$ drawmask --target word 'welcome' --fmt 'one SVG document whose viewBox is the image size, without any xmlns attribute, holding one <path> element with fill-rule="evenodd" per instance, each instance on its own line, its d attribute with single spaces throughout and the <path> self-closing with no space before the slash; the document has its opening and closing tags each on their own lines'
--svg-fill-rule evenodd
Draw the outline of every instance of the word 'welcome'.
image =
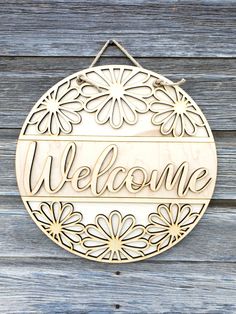
<svg viewBox="0 0 236 314">
<path fill-rule="evenodd" d="M 117 164 L 118 148 L 115 144 L 111 144 L 101 151 L 93 167 L 83 166 L 78 167 L 72 173 L 72 169 L 76 161 L 75 158 L 77 151 L 77 147 L 75 142 L 70 142 L 63 151 L 60 160 L 60 169 L 55 171 L 60 171 L 60 178 L 54 187 L 52 183 L 51 175 L 54 170 L 53 156 L 46 155 L 41 172 L 36 179 L 32 180 L 32 175 L 34 167 L 34 162 L 37 151 L 37 142 L 31 142 L 27 153 L 24 174 L 24 185 L 28 195 L 36 195 L 43 186 L 45 191 L 50 194 L 55 194 L 59 192 L 65 184 L 71 184 L 74 191 L 81 192 L 90 189 L 94 196 L 101 196 L 106 191 L 112 193 L 116 193 L 124 189 L 131 193 L 136 194 L 145 188 L 155 193 L 163 187 L 168 191 L 175 190 L 179 197 L 183 197 L 190 191 L 194 193 L 199 193 L 207 188 L 212 179 L 209 175 L 209 171 L 204 166 L 191 171 L 189 169 L 189 163 L 185 161 L 178 165 L 171 163 L 167 163 L 163 169 L 153 169 L 150 173 L 142 167 L 136 166 L 129 169 Z"/>
</svg>

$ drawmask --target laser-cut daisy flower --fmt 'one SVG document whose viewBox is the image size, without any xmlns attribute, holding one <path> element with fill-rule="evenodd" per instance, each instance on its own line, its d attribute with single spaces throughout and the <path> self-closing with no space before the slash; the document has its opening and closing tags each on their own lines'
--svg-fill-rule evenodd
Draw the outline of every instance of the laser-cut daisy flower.
<svg viewBox="0 0 236 314">
<path fill-rule="evenodd" d="M 90 112 L 96 112 L 95 120 L 99 124 L 104 124 L 109 121 L 110 125 L 114 128 L 120 128 L 123 124 L 124 120 L 128 124 L 135 124 L 138 119 L 138 113 L 146 113 L 149 109 L 147 100 L 152 94 L 152 87 L 146 83 L 150 76 L 138 69 L 125 69 L 121 67 L 111 67 L 108 69 L 98 69 L 95 71 L 88 72 L 84 74 L 86 82 L 90 82 L 93 84 L 85 84 L 82 88 L 82 94 L 88 98 L 85 104 L 85 111 Z"/>
<path fill-rule="evenodd" d="M 78 112 L 82 110 L 82 103 L 78 98 L 80 93 L 78 89 L 74 88 L 70 88 L 69 82 L 66 82 L 58 87 L 47 95 L 41 102 L 34 111 L 29 121 L 29 124 L 36 125 L 37 131 L 42 134 L 44 133 L 48 133 L 52 135 L 59 135 L 62 131 L 62 133 L 69 134 L 72 130 L 72 125 L 80 123 L 81 117 Z"/>
<path fill-rule="evenodd" d="M 151 236 L 149 240 L 151 245 L 156 245 L 158 251 L 164 248 L 169 246 L 184 235 L 195 221 L 200 214 L 192 211 L 191 205 L 187 204 L 182 206 L 173 203 L 169 205 L 163 204 L 159 205 L 157 209 L 157 213 L 150 214 L 149 219 L 150 224 L 147 227 L 147 231 Z"/>
<path fill-rule="evenodd" d="M 81 213 L 75 212 L 72 204 L 68 203 L 63 204 L 60 202 L 46 203 L 48 202 L 42 202 L 39 207 L 39 210 L 34 210 L 32 213 L 37 220 L 41 225 L 46 232 L 54 239 L 60 243 L 72 249 L 73 247 L 73 243 L 79 243 L 81 240 L 80 234 L 83 232 L 84 228 L 83 224 L 81 224 L 82 217 Z"/>
<path fill-rule="evenodd" d="M 152 118 L 152 123 L 155 125 L 161 125 L 160 129 L 161 133 L 165 135 L 172 134 L 176 137 L 180 137 L 186 134 L 192 136 L 196 134 L 198 127 L 204 127 L 204 122 L 201 117 L 201 113 L 191 101 L 182 93 L 180 88 L 173 86 L 161 86 L 155 90 L 154 96 L 157 99 L 153 101 L 150 106 L 150 110 L 155 113 Z"/>
<path fill-rule="evenodd" d="M 108 217 L 102 214 L 98 215 L 95 220 L 95 224 L 91 224 L 86 226 L 85 232 L 87 236 L 82 241 L 82 245 L 87 251 L 87 256 L 95 257 L 99 260 L 115 261 L 130 260 L 134 259 L 136 257 L 144 256 L 143 250 L 148 247 L 148 241 L 143 238 L 146 229 L 140 225 L 135 225 L 135 216 L 129 215 L 122 217 L 120 213 L 114 210 Z"/>
</svg>

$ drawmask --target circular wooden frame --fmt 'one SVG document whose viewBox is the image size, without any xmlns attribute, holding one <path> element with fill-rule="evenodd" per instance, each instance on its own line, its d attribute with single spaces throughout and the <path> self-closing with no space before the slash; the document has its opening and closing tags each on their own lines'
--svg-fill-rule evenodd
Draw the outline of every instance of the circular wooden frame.
<svg viewBox="0 0 236 314">
<path fill-rule="evenodd" d="M 215 143 L 209 126 L 201 110 L 186 92 L 161 75 L 138 67 L 121 65 L 110 65 L 90 68 L 74 74 L 57 83 L 43 95 L 30 112 L 23 126 L 17 146 L 16 163 L 17 180 L 21 196 L 26 208 L 35 222 L 46 235 L 63 248 L 75 254 L 97 261 L 116 263 L 138 261 L 166 251 L 185 237 L 198 222 L 206 209 L 214 190 L 217 165 Z"/>
</svg>

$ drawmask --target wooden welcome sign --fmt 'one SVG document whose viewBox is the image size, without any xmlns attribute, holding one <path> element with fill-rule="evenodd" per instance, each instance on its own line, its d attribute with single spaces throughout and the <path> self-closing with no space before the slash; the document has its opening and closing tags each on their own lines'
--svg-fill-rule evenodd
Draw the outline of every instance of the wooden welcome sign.
<svg viewBox="0 0 236 314">
<path fill-rule="evenodd" d="M 67 77 L 47 91 L 34 106 L 27 118 L 22 129 L 17 146 L 16 165 L 17 178 L 21 197 L 32 218 L 44 233 L 60 246 L 73 253 L 97 261 L 117 263 L 141 260 L 160 253 L 170 248 L 186 236 L 198 222 L 206 209 L 213 193 L 216 177 L 216 152 L 214 140 L 209 126 L 204 116 L 196 104 L 179 85 L 154 72 L 144 69 L 132 58 L 128 55 L 136 66 L 116 65 L 91 67 Z M 115 42 L 122 51 L 128 54 L 119 44 Z"/>
</svg>

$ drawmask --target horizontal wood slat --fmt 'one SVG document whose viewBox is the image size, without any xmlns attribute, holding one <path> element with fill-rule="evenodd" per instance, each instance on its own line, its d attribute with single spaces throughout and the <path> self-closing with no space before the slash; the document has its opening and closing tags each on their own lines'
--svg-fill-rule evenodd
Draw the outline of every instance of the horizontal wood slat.
<svg viewBox="0 0 236 314">
<path fill-rule="evenodd" d="M 207 313 L 222 314 L 235 313 L 236 309 L 235 299 L 236 295 L 236 264 L 202 263 L 164 263 L 142 262 L 125 265 L 104 265 L 79 259 L 75 260 L 63 259 L 59 260 L 37 259 L 0 259 L 0 292 L 1 296 L 0 313 L 116 313 L 164 313 L 168 314 L 179 313 L 185 314 L 194 313 Z"/>
<path fill-rule="evenodd" d="M 205 59 L 157 58 L 141 58 L 137 60 L 146 68 L 160 73 L 175 81 L 184 78 L 187 80 L 183 87 L 188 94 L 193 98 L 203 111 L 213 130 L 236 130 L 236 63 L 234 59 L 213 59 L 209 60 Z M 50 87 L 65 77 L 78 71 L 88 67 L 92 60 L 89 58 L 51 58 L 0 58 L 0 87 L 1 91 L 0 108 L 0 128 L 20 128 L 33 105 Z M 123 58 L 103 58 L 102 64 L 123 64 L 128 62 Z"/>
<path fill-rule="evenodd" d="M 114 38 L 122 42 L 134 56 L 160 56 L 185 57 L 189 56 L 216 57 L 236 57 L 236 43 L 234 34 L 235 18 L 232 1 L 201 1 L 197 2 L 189 1 L 182 2 L 169 0 L 165 1 L 132 1 L 78 1 L 18 1 L 2 1 L 0 10 L 1 30 L 0 42 L 1 50 L 0 54 L 16 56 L 22 55 L 33 56 L 91 56 L 96 55 L 102 44 L 108 39 Z M 113 49 L 108 54 L 113 55 Z"/>
</svg>

